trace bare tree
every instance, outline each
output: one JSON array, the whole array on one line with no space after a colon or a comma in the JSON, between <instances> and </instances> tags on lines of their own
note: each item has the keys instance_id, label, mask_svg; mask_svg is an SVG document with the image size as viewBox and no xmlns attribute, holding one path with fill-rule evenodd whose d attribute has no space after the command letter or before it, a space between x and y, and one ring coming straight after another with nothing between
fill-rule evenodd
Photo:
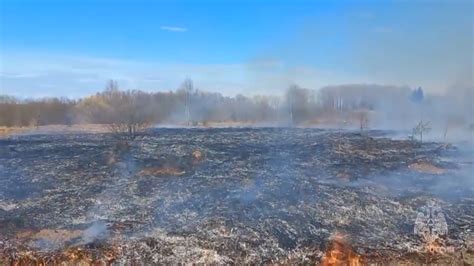
<instances>
[{"instance_id":1,"label":"bare tree","mask_svg":"<svg viewBox=\"0 0 474 266\"><path fill-rule=\"evenodd\" d=\"M187 126L191 126L191 114L190 110L191 100L191 96L193 92L193 82L190 78L186 78L183 82L180 87L184 95L184 105L186 121Z\"/></svg>"},{"instance_id":2,"label":"bare tree","mask_svg":"<svg viewBox=\"0 0 474 266\"><path fill-rule=\"evenodd\" d=\"M301 88L297 85L291 85L287 90L285 96L286 103L288 108L288 112L291 124L299 123L300 122L307 118L308 111L308 107L310 95L309 90Z\"/></svg>"},{"instance_id":3,"label":"bare tree","mask_svg":"<svg viewBox=\"0 0 474 266\"><path fill-rule=\"evenodd\" d=\"M367 111L365 110L363 110L358 112L359 124L361 134L365 132L368 129L369 125L369 116Z\"/></svg>"},{"instance_id":4,"label":"bare tree","mask_svg":"<svg viewBox=\"0 0 474 266\"><path fill-rule=\"evenodd\" d=\"M429 132L431 129L430 122L428 121L424 122L423 120L420 120L417 125L413 128L412 133L412 138L413 140L417 138L416 137L417 135L421 144L423 141L423 134Z\"/></svg>"},{"instance_id":5,"label":"bare tree","mask_svg":"<svg viewBox=\"0 0 474 266\"><path fill-rule=\"evenodd\" d=\"M138 133L143 131L151 125L151 118L147 111L143 106L143 101L146 96L137 91L119 91L116 81L110 81L107 87L105 94L107 106L109 125L110 130L115 136L132 140L135 139Z\"/></svg>"},{"instance_id":6,"label":"bare tree","mask_svg":"<svg viewBox=\"0 0 474 266\"><path fill-rule=\"evenodd\" d=\"M293 92L295 88L293 86L287 91L286 96L286 100L288 105L288 109L290 120L290 122L293 126L294 122L294 97Z\"/></svg>"},{"instance_id":7,"label":"bare tree","mask_svg":"<svg viewBox=\"0 0 474 266\"><path fill-rule=\"evenodd\" d=\"M449 128L449 123L446 123L443 131L443 140L446 144L447 140L447 136Z\"/></svg>"}]
</instances>

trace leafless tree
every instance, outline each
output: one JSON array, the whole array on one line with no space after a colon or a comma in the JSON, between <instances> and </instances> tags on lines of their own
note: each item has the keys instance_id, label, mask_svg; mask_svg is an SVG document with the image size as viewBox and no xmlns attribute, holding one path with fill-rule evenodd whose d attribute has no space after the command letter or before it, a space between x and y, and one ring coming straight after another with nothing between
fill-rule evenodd
<instances>
[{"instance_id":1,"label":"leafless tree","mask_svg":"<svg viewBox=\"0 0 474 266\"><path fill-rule=\"evenodd\" d=\"M447 136L449 128L449 124L447 123L446 122L443 132L443 140L446 144L447 140Z\"/></svg>"},{"instance_id":2,"label":"leafless tree","mask_svg":"<svg viewBox=\"0 0 474 266\"><path fill-rule=\"evenodd\" d=\"M8 96L0 96L0 126L14 127L58 124L85 123L112 125L115 131L124 133L118 134L132 138L148 124L166 121L168 123L203 124L229 122L259 123L288 122L292 124L321 123L330 123L334 125L342 120L341 127L352 121L359 124L361 131L365 130L369 122L363 114L359 117L352 116L359 110L367 110L367 114L383 112L384 117L391 121L405 120L416 112L409 96L411 89L370 85L354 85L327 87L317 91L303 88L295 85L288 88L284 97L257 96L253 97L238 95L231 97L216 93L203 92L195 89L192 80L186 78L178 90L165 92L120 91L116 81L110 81L104 91L81 99L71 100L62 98L18 99ZM467 107L450 111L448 118L458 124L472 123L472 118L466 117ZM432 98L432 102L441 103L444 99L451 107L455 95L448 98ZM415 137L422 140L425 134L418 127ZM433 114L429 114L429 120L434 121ZM447 127L444 136L448 135Z\"/></svg>"},{"instance_id":3,"label":"leafless tree","mask_svg":"<svg viewBox=\"0 0 474 266\"><path fill-rule=\"evenodd\" d=\"M0 126L15 127L32 126L36 126L50 124L66 124L68 120L73 120L72 116L72 110L76 102L74 101L62 98L54 98L32 99L21 100L13 97L5 96L0 96Z\"/></svg>"},{"instance_id":4,"label":"leafless tree","mask_svg":"<svg viewBox=\"0 0 474 266\"><path fill-rule=\"evenodd\" d=\"M141 93L137 91L120 91L116 81L110 81L106 88L105 95L107 105L106 109L109 122L109 127L111 131L115 136L132 140L136 138L137 133L141 132L150 126L151 122L151 118L142 104L143 100L146 95L141 95Z\"/></svg>"},{"instance_id":5,"label":"leafless tree","mask_svg":"<svg viewBox=\"0 0 474 266\"><path fill-rule=\"evenodd\" d=\"M186 78L183 82L180 87L180 89L184 95L184 108L187 126L191 126L191 97L194 89L193 82L190 78Z\"/></svg>"},{"instance_id":6,"label":"leafless tree","mask_svg":"<svg viewBox=\"0 0 474 266\"><path fill-rule=\"evenodd\" d=\"M294 124L294 94L293 96L295 88L293 86L289 88L286 94L286 103L287 101L289 116L291 125L292 124Z\"/></svg>"},{"instance_id":7,"label":"leafless tree","mask_svg":"<svg viewBox=\"0 0 474 266\"><path fill-rule=\"evenodd\" d=\"M368 129L369 125L369 115L367 111L365 110L363 110L358 112L359 124L361 134L365 132Z\"/></svg>"},{"instance_id":8,"label":"leafless tree","mask_svg":"<svg viewBox=\"0 0 474 266\"><path fill-rule=\"evenodd\" d=\"M417 125L413 128L412 133L412 138L415 139L417 135L421 144L423 141L423 134L428 132L431 130L431 126L429 121L426 121L420 120Z\"/></svg>"},{"instance_id":9,"label":"leafless tree","mask_svg":"<svg viewBox=\"0 0 474 266\"><path fill-rule=\"evenodd\" d=\"M301 88L297 85L291 85L287 90L285 96L286 103L288 108L289 119L291 124L295 124L301 122L307 118L308 111L308 107L310 96L309 90Z\"/></svg>"}]
</instances>

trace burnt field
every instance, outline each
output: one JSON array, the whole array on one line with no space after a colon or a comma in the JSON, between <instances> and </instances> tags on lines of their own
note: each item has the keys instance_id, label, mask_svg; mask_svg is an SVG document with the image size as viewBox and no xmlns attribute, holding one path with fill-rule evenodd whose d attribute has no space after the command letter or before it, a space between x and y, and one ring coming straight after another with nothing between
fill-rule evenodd
<instances>
[{"instance_id":1,"label":"burnt field","mask_svg":"<svg viewBox=\"0 0 474 266\"><path fill-rule=\"evenodd\" d=\"M474 263L474 209L472 153L463 146L434 143L417 144L406 140L391 140L385 132L373 131L364 136L356 132L311 129L249 128L245 129L158 129L150 131L129 142L118 141L108 134L63 134L14 136L0 141L0 264L77 262L84 263L174 263L284 263L293 264L317 262L327 265L358 265L372 262L395 263L403 262L453 264ZM427 206L437 206L444 218L434 218L427 222L429 237L414 233L415 221ZM438 224L447 225L447 231L440 230Z\"/></svg>"}]
</instances>

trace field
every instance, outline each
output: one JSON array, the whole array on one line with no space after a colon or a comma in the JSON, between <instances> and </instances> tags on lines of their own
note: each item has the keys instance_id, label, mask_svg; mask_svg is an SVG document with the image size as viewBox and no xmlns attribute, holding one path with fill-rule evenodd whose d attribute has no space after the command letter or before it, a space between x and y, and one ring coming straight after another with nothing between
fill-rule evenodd
<instances>
[{"instance_id":1,"label":"field","mask_svg":"<svg viewBox=\"0 0 474 266\"><path fill-rule=\"evenodd\" d=\"M153 129L128 142L118 140L106 133L67 133L14 135L0 140L0 264L20 262L151 263L285 263L294 264L314 262L326 265L355 265L377 262L453 263L474 263L474 213L472 152L461 145L455 146L436 143L418 143L390 138L390 132L370 131L367 135L349 131L293 128L243 128L175 129ZM431 238L413 232L420 213L428 207L435 206L444 214L447 232L435 234L430 231Z\"/></svg>"}]
</instances>

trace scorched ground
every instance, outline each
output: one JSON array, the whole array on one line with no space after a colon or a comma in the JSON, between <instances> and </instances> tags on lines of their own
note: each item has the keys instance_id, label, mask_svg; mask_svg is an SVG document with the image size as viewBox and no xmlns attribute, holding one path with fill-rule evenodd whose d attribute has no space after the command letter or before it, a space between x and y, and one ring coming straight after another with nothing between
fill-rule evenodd
<instances>
[{"instance_id":1,"label":"scorched ground","mask_svg":"<svg viewBox=\"0 0 474 266\"><path fill-rule=\"evenodd\" d=\"M135 263L140 264L199 263L232 264L255 263L320 263L326 265L357 265L371 262L396 263L403 262L453 264L473 263L473 225L472 154L463 147L432 143L417 144L407 140L391 140L385 132L371 131L367 137L356 132L306 129L263 128L237 129L154 129L130 142L119 141L107 134L53 134L13 136L0 141L0 264L29 263ZM414 233L415 221L421 208L433 203L441 209L449 231L429 244L422 236Z\"/></svg>"}]
</instances>

